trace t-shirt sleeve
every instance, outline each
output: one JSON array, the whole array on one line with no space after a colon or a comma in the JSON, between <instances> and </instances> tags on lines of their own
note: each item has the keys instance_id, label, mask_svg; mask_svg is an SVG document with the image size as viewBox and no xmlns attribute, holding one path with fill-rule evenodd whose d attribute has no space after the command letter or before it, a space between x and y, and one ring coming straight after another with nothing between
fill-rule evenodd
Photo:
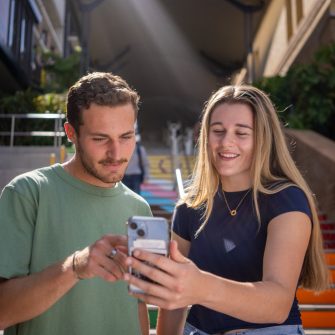
<instances>
[{"instance_id":1,"label":"t-shirt sleeve","mask_svg":"<svg viewBox=\"0 0 335 335\"><path fill-rule=\"evenodd\" d=\"M183 204L176 207L174 211L172 222L172 231L179 236L184 239L191 242L191 238L192 230L190 226L191 222L189 216L189 210L185 204Z\"/></svg>"},{"instance_id":2,"label":"t-shirt sleeve","mask_svg":"<svg viewBox=\"0 0 335 335\"><path fill-rule=\"evenodd\" d=\"M0 197L0 277L8 279L14 277L28 274L31 252L32 243L34 232L34 225L36 213L33 202L21 194L15 191L15 189L7 186L3 191Z\"/></svg>"},{"instance_id":3,"label":"t-shirt sleeve","mask_svg":"<svg viewBox=\"0 0 335 335\"><path fill-rule=\"evenodd\" d=\"M268 216L267 220L268 222L277 216L284 213L296 211L304 213L312 220L312 215L307 198L304 192L300 188L293 186L291 186L281 191L269 196L267 203L267 214Z\"/></svg>"},{"instance_id":4,"label":"t-shirt sleeve","mask_svg":"<svg viewBox=\"0 0 335 335\"><path fill-rule=\"evenodd\" d=\"M139 209L139 213L137 215L149 216L153 216L150 206L145 202L146 203L141 203L141 205Z\"/></svg>"}]
</instances>

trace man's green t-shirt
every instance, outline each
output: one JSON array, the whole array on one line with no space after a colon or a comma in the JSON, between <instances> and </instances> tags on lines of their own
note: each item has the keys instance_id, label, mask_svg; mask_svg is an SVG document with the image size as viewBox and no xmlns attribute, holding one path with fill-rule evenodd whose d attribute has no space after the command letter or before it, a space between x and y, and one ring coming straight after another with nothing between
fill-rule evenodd
<instances>
[{"instance_id":1,"label":"man's green t-shirt","mask_svg":"<svg viewBox=\"0 0 335 335\"><path fill-rule=\"evenodd\" d=\"M125 223L130 216L135 215L151 216L151 211L146 201L119 182L114 188L102 188L90 185L72 177L57 163L51 167L39 169L17 177L5 187L1 195L0 204L0 277L9 278L26 275L41 271L48 266L65 258L76 250L80 250L98 240L105 234L126 234ZM34 319L6 329L4 334L29 335L61 335L65 334L80 335L105 334L122 335L140 334L137 306L137 300L129 296L125 282L110 283L98 278L80 281L66 294L48 310Z\"/></svg>"}]
</instances>

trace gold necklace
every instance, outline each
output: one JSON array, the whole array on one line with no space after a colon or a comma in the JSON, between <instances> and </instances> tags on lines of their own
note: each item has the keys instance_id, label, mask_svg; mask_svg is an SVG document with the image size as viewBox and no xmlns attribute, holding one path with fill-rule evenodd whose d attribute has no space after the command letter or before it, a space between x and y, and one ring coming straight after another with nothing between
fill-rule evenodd
<instances>
[{"instance_id":1,"label":"gold necklace","mask_svg":"<svg viewBox=\"0 0 335 335\"><path fill-rule=\"evenodd\" d=\"M248 190L241 199L235 209L231 209L226 198L225 193L222 188L222 191L226 205L229 211L231 216L235 216L237 213L238 208L239 208L243 201L251 190L251 189Z\"/></svg>"}]
</instances>

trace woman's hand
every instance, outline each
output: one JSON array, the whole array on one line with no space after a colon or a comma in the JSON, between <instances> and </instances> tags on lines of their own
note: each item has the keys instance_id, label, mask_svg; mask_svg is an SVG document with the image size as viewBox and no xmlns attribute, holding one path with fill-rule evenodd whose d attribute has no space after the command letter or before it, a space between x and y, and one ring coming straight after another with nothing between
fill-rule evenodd
<instances>
[{"instance_id":1,"label":"woman's hand","mask_svg":"<svg viewBox=\"0 0 335 335\"><path fill-rule=\"evenodd\" d=\"M153 283L146 281L140 279L127 273L123 278L130 284L132 284L143 290L145 294L132 293L132 295L150 304L156 305L162 308L170 310L187 306L191 304L198 303L198 296L201 291L201 286L202 273L192 261L182 255L178 249L176 241L171 241L170 246L170 258L140 250L136 250L133 255L137 258L131 257L127 257L126 264L155 282Z\"/></svg>"}]
</instances>

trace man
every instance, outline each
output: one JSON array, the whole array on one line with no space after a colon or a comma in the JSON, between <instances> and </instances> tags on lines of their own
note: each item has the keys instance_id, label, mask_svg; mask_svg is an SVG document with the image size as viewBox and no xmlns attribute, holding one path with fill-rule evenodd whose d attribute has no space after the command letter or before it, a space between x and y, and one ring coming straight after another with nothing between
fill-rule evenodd
<instances>
[{"instance_id":1,"label":"man","mask_svg":"<svg viewBox=\"0 0 335 335\"><path fill-rule=\"evenodd\" d=\"M149 162L145 147L141 144L140 140L141 138L138 133L136 136L136 146L132 156L126 169L124 177L122 181L125 185L139 195L141 191L141 184L148 181L149 177Z\"/></svg>"},{"instance_id":2,"label":"man","mask_svg":"<svg viewBox=\"0 0 335 335\"><path fill-rule=\"evenodd\" d=\"M125 270L126 247L125 222L131 215L151 215L148 204L120 182L135 147L135 135L134 126L137 115L139 96L120 77L107 73L96 72L83 77L69 89L67 105L67 122L65 128L68 139L74 143L76 152L72 160L62 165L58 164L27 173L16 178L4 188L0 200L0 328L6 328L5 334L51 335L56 334L141 334L138 314L146 316L146 320L142 320L142 333L147 332L148 325L143 302L137 306L137 301L128 295L126 284L120 281Z\"/></svg>"}]
</instances>

